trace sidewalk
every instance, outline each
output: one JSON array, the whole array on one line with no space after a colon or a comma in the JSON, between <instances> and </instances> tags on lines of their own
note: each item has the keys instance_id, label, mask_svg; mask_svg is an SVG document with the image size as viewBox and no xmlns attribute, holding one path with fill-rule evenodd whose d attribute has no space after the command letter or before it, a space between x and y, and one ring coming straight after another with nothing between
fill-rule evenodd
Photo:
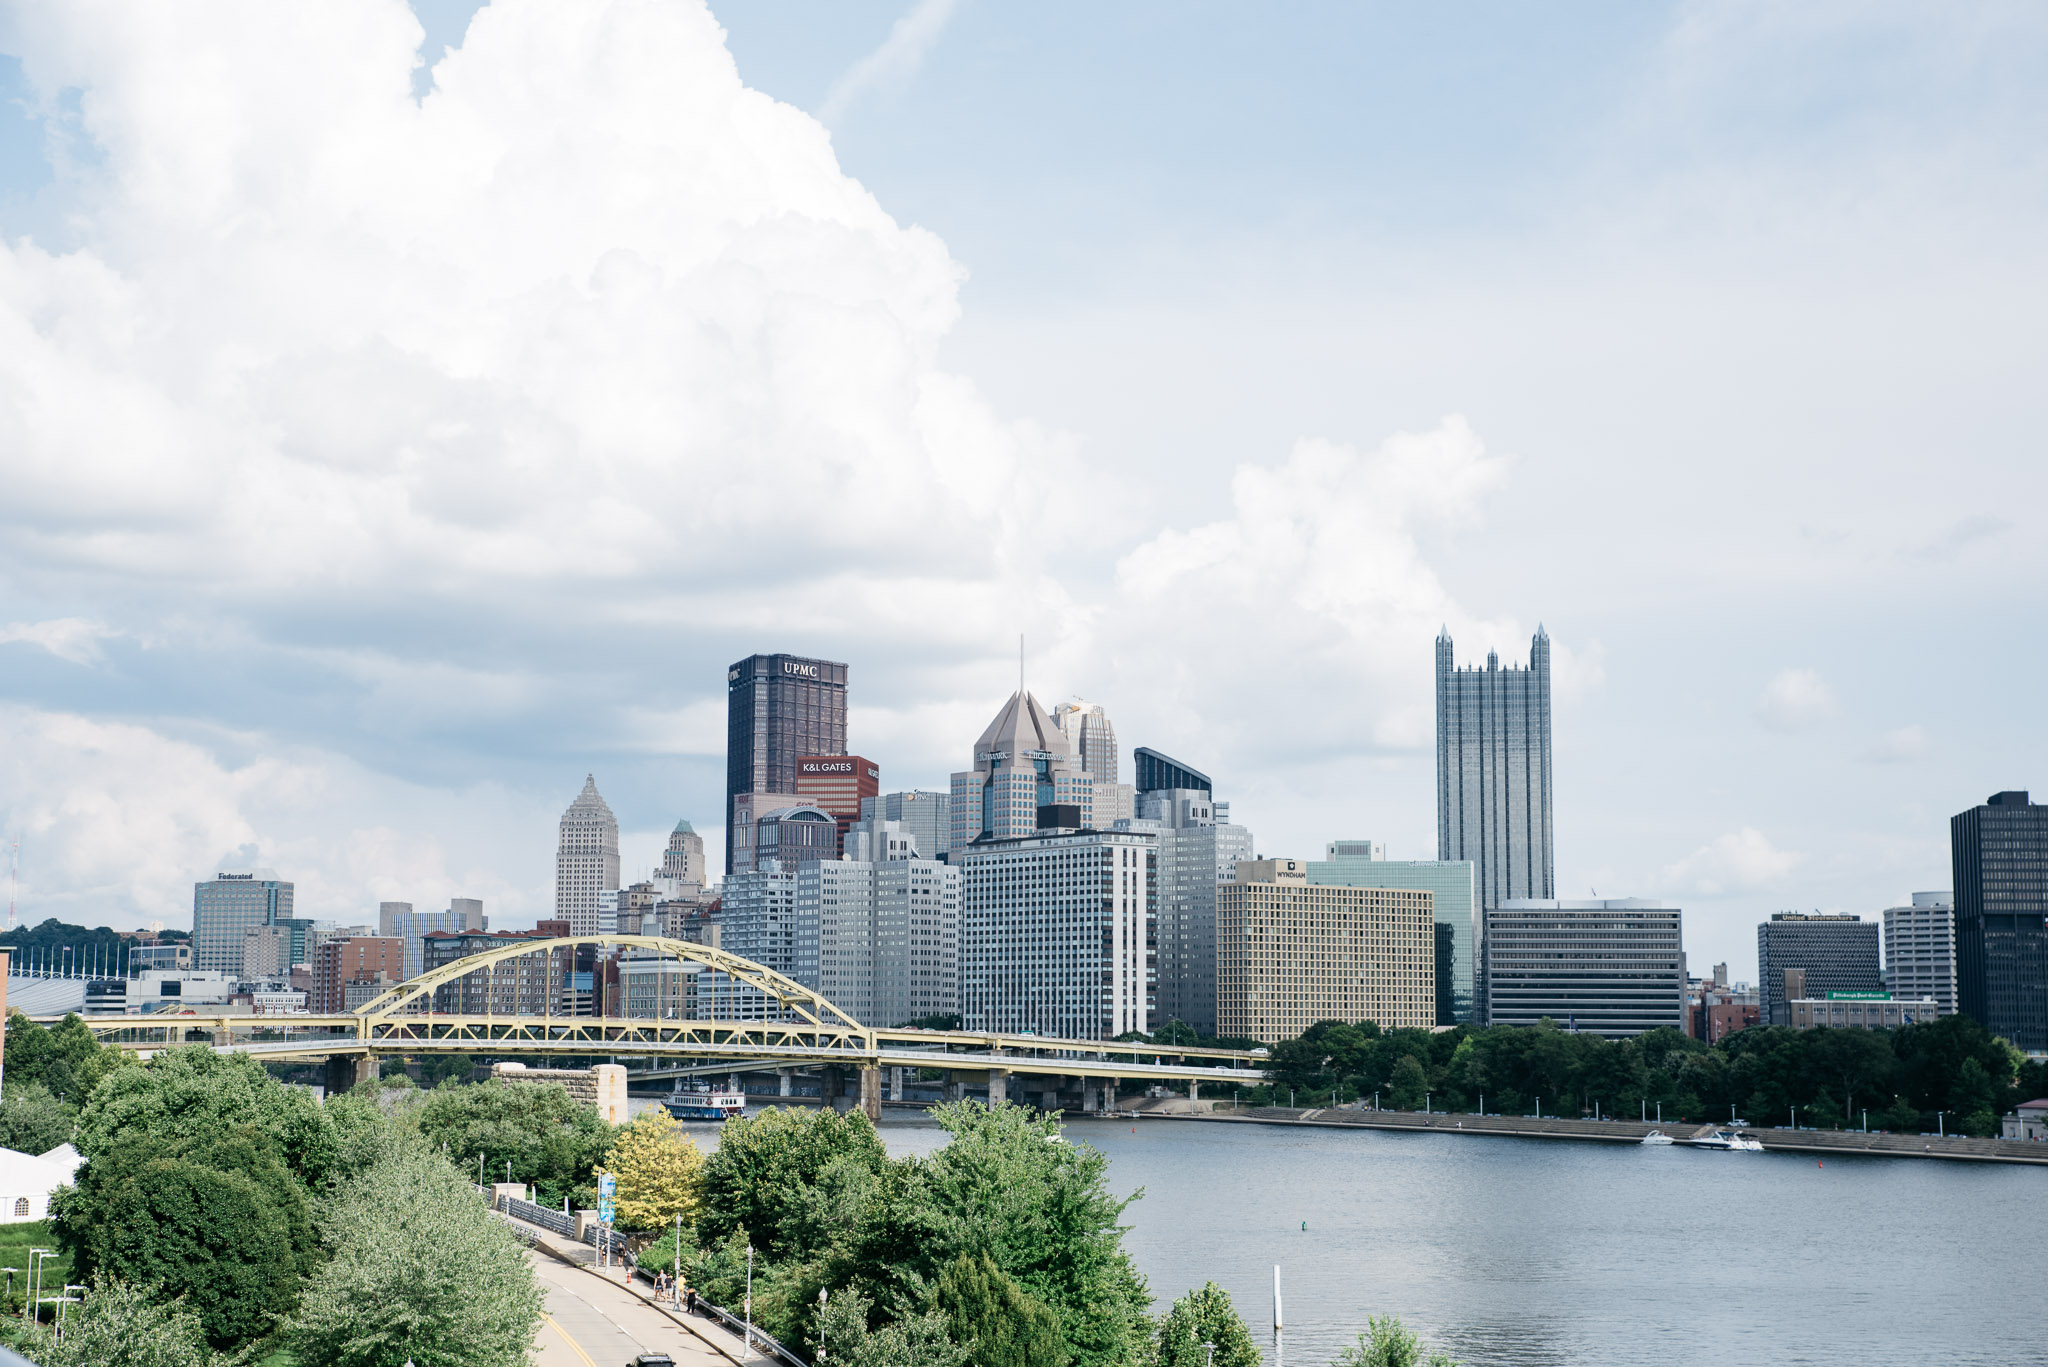
<instances>
[{"instance_id":1,"label":"sidewalk","mask_svg":"<svg viewBox=\"0 0 2048 1367\"><path fill-rule=\"evenodd\" d=\"M612 1367L639 1352L668 1352L681 1367L739 1364L743 1359L743 1340L710 1318L679 1313L664 1299L656 1299L650 1284L636 1277L628 1280L617 1267L597 1268L595 1248L501 1214L543 1262L536 1267L540 1282L551 1292L561 1292L566 1305L550 1294L550 1314L539 1337L537 1360L547 1367L559 1362L568 1367ZM766 1361L758 1343L749 1360L756 1365ZM558 1337L570 1352L566 1355L554 1349Z\"/></svg>"}]
</instances>

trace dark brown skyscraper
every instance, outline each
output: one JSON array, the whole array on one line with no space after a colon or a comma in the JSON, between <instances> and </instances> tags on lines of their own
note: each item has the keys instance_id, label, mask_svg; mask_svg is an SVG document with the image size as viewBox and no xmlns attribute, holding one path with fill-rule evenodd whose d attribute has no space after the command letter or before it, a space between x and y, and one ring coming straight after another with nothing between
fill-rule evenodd
<instances>
[{"instance_id":1,"label":"dark brown skyscraper","mask_svg":"<svg viewBox=\"0 0 2048 1367\"><path fill-rule=\"evenodd\" d=\"M2029 1051L2048 1049L2048 805L2032 804L2027 791L2006 791L1991 796L1986 802L1951 818L1958 1007L1994 1033Z\"/></svg>"},{"instance_id":2,"label":"dark brown skyscraper","mask_svg":"<svg viewBox=\"0 0 2048 1367\"><path fill-rule=\"evenodd\" d=\"M748 656L728 670L728 783L725 816L725 873L733 870L733 797L744 792L795 793L800 758L846 754L847 664L782 654Z\"/></svg>"}]
</instances>

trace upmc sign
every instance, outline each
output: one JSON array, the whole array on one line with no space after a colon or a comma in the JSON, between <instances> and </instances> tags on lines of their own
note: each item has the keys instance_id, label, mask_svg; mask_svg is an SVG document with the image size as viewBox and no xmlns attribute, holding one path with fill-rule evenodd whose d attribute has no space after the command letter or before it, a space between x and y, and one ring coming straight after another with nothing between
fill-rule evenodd
<instances>
[{"instance_id":1,"label":"upmc sign","mask_svg":"<svg viewBox=\"0 0 2048 1367\"><path fill-rule=\"evenodd\" d=\"M787 675L814 679L820 677L820 668L817 664L785 660L782 665L783 673Z\"/></svg>"}]
</instances>

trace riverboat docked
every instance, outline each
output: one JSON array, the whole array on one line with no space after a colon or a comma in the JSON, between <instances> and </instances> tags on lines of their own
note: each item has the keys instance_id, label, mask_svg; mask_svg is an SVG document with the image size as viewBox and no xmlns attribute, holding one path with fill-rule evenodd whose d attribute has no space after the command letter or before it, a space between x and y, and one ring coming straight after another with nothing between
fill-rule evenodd
<instances>
[{"instance_id":1,"label":"riverboat docked","mask_svg":"<svg viewBox=\"0 0 2048 1367\"><path fill-rule=\"evenodd\" d=\"M1721 1151L1762 1152L1764 1147L1759 1140L1743 1136L1732 1130L1720 1129L1707 1136L1688 1141L1693 1147Z\"/></svg>"},{"instance_id":2,"label":"riverboat docked","mask_svg":"<svg viewBox=\"0 0 2048 1367\"><path fill-rule=\"evenodd\" d=\"M745 1096L742 1092L699 1085L687 1088L678 1085L664 1100L665 1107L676 1119L721 1121L744 1114Z\"/></svg>"},{"instance_id":3,"label":"riverboat docked","mask_svg":"<svg viewBox=\"0 0 2048 1367\"><path fill-rule=\"evenodd\" d=\"M1640 1144L1647 1146L1658 1146L1671 1145L1676 1142L1672 1137L1660 1131L1652 1131L1642 1137Z\"/></svg>"}]
</instances>

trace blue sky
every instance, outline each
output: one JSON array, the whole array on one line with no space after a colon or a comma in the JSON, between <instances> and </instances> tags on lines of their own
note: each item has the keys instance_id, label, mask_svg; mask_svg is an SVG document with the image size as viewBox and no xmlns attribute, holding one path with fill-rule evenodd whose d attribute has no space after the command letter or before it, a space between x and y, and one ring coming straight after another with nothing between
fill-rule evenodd
<instances>
[{"instance_id":1,"label":"blue sky","mask_svg":"<svg viewBox=\"0 0 2048 1367\"><path fill-rule=\"evenodd\" d=\"M523 4L477 7L392 0L321 19L198 8L184 32L18 12L0 31L0 509L1 827L22 839L25 904L73 919L177 919L191 880L238 851L286 869L321 914L482 892L503 924L546 908L554 817L593 770L645 865L676 816L718 825L723 664L754 649L813 650L854 664L855 738L893 785L941 786L1008 687L1021 629L1040 692L1102 702L1122 733L1214 772L1268 854L1311 854L1341 835L1433 852L1428 640L1447 621L1465 658L1522 653L1539 620L1558 641L1557 814L1560 893L1659 896L1686 906L1691 959L1751 971L1755 921L1781 907L1875 911L1946 879L1946 816L2000 788L2048 785L2040 720L2044 114L2048 22L2027 6L1281 6L715 5L738 81L791 108L766 114L720 75L717 38L681 5L591 4L572 25Z\"/></svg>"}]
</instances>

